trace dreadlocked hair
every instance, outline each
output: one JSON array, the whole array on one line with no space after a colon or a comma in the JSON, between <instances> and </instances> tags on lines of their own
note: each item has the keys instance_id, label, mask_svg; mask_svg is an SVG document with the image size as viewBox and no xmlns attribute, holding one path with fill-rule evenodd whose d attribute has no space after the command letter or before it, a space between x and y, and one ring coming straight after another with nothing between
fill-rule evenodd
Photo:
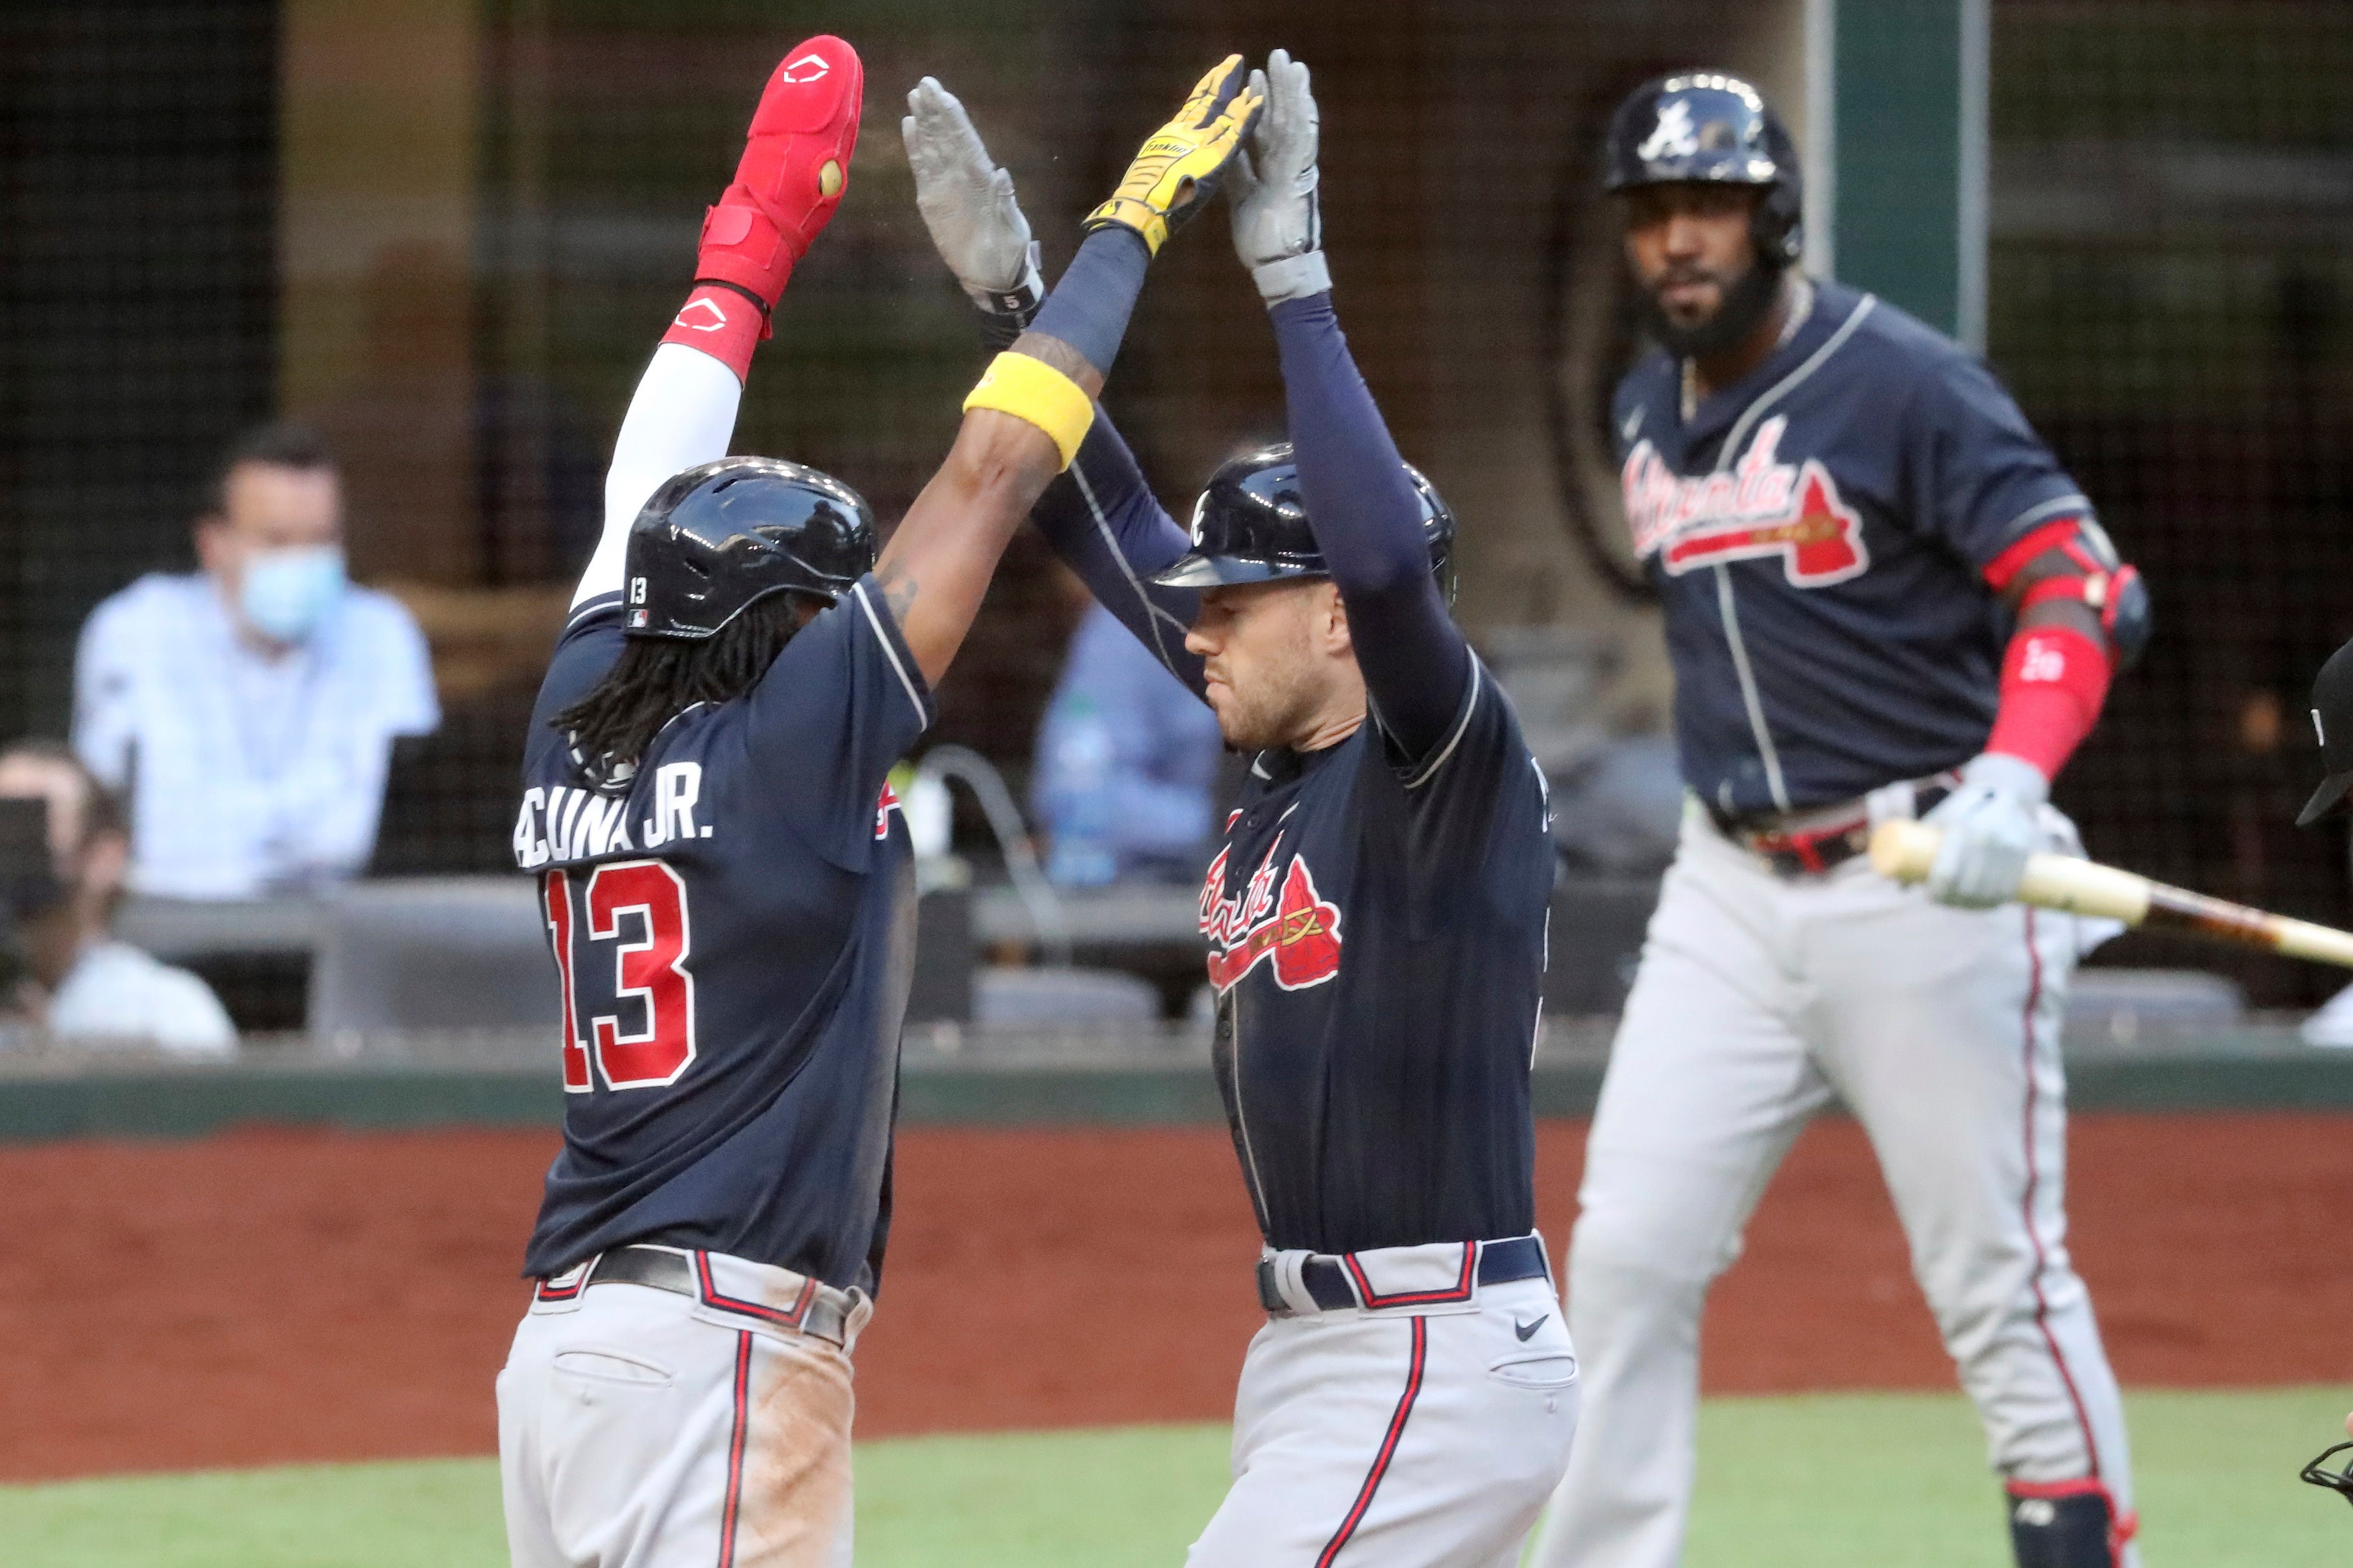
<instances>
[{"instance_id":1,"label":"dreadlocked hair","mask_svg":"<svg viewBox=\"0 0 2353 1568\"><path fill-rule=\"evenodd\" d=\"M697 640L632 637L606 675L585 697L553 716L550 726L569 735L573 749L592 772L610 776L614 769L637 764L659 731L676 715L697 703L720 703L744 693L763 676L798 627L801 595L778 592L751 604L708 638Z\"/></svg>"}]
</instances>

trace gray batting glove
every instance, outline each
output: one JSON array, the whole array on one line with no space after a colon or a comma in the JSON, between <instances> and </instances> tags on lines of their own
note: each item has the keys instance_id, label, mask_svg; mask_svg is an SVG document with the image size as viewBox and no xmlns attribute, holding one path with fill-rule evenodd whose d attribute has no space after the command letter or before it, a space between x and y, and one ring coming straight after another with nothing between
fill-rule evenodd
<instances>
[{"instance_id":1,"label":"gray batting glove","mask_svg":"<svg viewBox=\"0 0 2353 1568\"><path fill-rule=\"evenodd\" d=\"M2031 763L2007 754L1988 752L1975 758L1964 768L1961 786L1928 814L1926 823L1943 829L1943 837L1926 884L1937 901L1962 908L1989 908L2015 899L2029 855L2041 846L2040 808L2048 796L2048 782Z\"/></svg>"},{"instance_id":2,"label":"gray batting glove","mask_svg":"<svg viewBox=\"0 0 2353 1568\"><path fill-rule=\"evenodd\" d=\"M1309 69L1279 48L1271 53L1265 70L1252 72L1251 88L1264 95L1265 104L1248 146L1238 155L1229 172L1232 230L1237 252L1269 306L1329 290L1332 283L1321 247L1318 152L1319 111L1310 90Z\"/></svg>"},{"instance_id":3,"label":"gray batting glove","mask_svg":"<svg viewBox=\"0 0 2353 1568\"><path fill-rule=\"evenodd\" d=\"M985 310L1004 315L1036 310L1044 294L1037 246L1017 200L1010 174L994 163L960 100L928 75L908 95L910 112L901 126L916 186L917 205L935 246L965 290Z\"/></svg>"}]
</instances>

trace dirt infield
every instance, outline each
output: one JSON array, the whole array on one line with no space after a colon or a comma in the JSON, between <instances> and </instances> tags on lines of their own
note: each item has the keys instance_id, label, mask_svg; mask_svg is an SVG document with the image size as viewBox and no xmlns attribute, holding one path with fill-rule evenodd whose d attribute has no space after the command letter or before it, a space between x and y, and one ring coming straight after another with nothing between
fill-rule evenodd
<instances>
[{"instance_id":1,"label":"dirt infield","mask_svg":"<svg viewBox=\"0 0 2353 1568\"><path fill-rule=\"evenodd\" d=\"M479 1131L367 1135L257 1129L185 1143L94 1142L0 1149L0 1480L143 1469L483 1452L495 1447L491 1384L524 1295L513 1271L554 1140L546 1134ZM1221 1130L1124 1131L908 1130L901 1139L900 1211L880 1315L860 1351L861 1435L1223 1417L1255 1312L1246 1268L1256 1238ZM2323 1116L2081 1117L2073 1135L2074 1245L2125 1379L2166 1385L2334 1381L2353 1371L2339 1326L2353 1308L2353 1251L2344 1245L2339 1189L2353 1152L2353 1119ZM1910 1280L1901 1238L1859 1130L1834 1121L1809 1131L1766 1199L1745 1257L1715 1292L1705 1334L1707 1383L1715 1391L1947 1386L1949 1373ZM1541 1130L1542 1222L1557 1252L1567 1233L1583 1127L1556 1122Z\"/></svg>"}]
</instances>

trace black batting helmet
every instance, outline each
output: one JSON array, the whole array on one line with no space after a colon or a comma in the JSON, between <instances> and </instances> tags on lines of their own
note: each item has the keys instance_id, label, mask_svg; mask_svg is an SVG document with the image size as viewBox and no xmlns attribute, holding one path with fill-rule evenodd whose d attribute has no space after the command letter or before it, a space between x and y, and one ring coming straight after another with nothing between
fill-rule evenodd
<instances>
[{"instance_id":1,"label":"black batting helmet","mask_svg":"<svg viewBox=\"0 0 2353 1568\"><path fill-rule=\"evenodd\" d=\"M710 637L751 604L777 592L798 592L833 602L875 563L878 543L868 503L848 486L817 470L790 461L733 456L686 469L665 481L646 502L632 525L627 544L624 626L629 636L695 640Z\"/></svg>"},{"instance_id":2,"label":"black batting helmet","mask_svg":"<svg viewBox=\"0 0 2353 1568\"><path fill-rule=\"evenodd\" d=\"M1604 187L1613 194L1645 185L1675 183L1724 184L1760 188L1766 193L1755 215L1753 232L1759 254L1769 267L1791 264L1801 256L1802 176L1796 147L1787 130L1753 85L1740 78L1717 72L1686 71L1656 78L1635 89L1613 113L1606 142Z\"/></svg>"},{"instance_id":3,"label":"black batting helmet","mask_svg":"<svg viewBox=\"0 0 2353 1568\"><path fill-rule=\"evenodd\" d=\"M1280 443L1242 454L1221 465L1196 501L1190 530L1193 550L1153 578L1161 586L1194 588L1329 575L1329 568L1309 524L1291 443ZM1451 554L1456 531L1455 518L1427 478L1409 463L1401 467L1419 498L1432 571L1451 600Z\"/></svg>"}]
</instances>

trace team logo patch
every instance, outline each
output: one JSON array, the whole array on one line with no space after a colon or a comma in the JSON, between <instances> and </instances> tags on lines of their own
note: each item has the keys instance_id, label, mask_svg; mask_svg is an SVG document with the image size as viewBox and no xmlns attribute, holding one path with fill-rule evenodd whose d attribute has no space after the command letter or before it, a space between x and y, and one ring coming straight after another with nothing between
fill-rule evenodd
<instances>
[{"instance_id":1,"label":"team logo patch","mask_svg":"<svg viewBox=\"0 0 2353 1568\"><path fill-rule=\"evenodd\" d=\"M889 817L892 813L899 812L903 819L904 813L900 800L892 785L886 782L881 789L877 806L873 837L878 840L887 839L889 829Z\"/></svg>"},{"instance_id":2,"label":"team logo patch","mask_svg":"<svg viewBox=\"0 0 2353 1568\"><path fill-rule=\"evenodd\" d=\"M1760 426L1746 453L1731 469L1687 479L1674 475L1648 439L1633 447L1621 472L1623 500L1638 559L1657 555L1669 576L1729 562L1778 557L1790 585L1810 588L1830 585L1862 574L1870 566L1861 515L1842 501L1835 479L1817 458L1793 464L1778 460L1778 446L1787 427L1786 417L1776 416Z\"/></svg>"},{"instance_id":3,"label":"team logo patch","mask_svg":"<svg viewBox=\"0 0 2353 1568\"><path fill-rule=\"evenodd\" d=\"M1698 135L1693 122L1689 104L1684 99L1668 99L1660 104L1656 124L1649 138L1636 149L1636 156L1646 162L1670 157L1679 158L1692 156L1699 148Z\"/></svg>"},{"instance_id":4,"label":"team logo patch","mask_svg":"<svg viewBox=\"0 0 2353 1568\"><path fill-rule=\"evenodd\" d=\"M1340 910L1320 897L1304 857L1294 857L1281 875L1279 895L1273 847L1241 890L1230 899L1221 897L1229 850L1222 850L1208 868L1202 895L1200 930L1210 944L1207 973L1221 995L1261 963L1270 963L1276 984L1284 990L1300 990L1329 981L1336 974L1341 956Z\"/></svg>"}]
</instances>

